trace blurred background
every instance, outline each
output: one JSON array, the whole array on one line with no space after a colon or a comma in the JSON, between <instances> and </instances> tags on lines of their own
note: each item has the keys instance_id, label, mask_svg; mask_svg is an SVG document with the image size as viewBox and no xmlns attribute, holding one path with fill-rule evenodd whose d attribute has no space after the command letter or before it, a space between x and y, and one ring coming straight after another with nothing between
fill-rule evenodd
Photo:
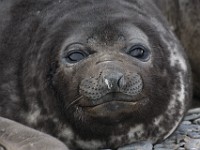
<instances>
[{"instance_id":1,"label":"blurred background","mask_svg":"<svg viewBox=\"0 0 200 150\"><path fill-rule=\"evenodd\" d=\"M166 17L171 26L172 29L175 33L181 42L185 49L189 57L189 59L191 66L193 75L194 93L194 98L192 107L200 107L200 0L154 0L154 1L159 8Z\"/></svg>"}]
</instances>

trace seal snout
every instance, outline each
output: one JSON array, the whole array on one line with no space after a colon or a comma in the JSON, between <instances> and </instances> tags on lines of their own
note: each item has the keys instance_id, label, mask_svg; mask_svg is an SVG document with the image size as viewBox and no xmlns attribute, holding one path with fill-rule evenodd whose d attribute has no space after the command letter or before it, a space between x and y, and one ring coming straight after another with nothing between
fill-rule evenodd
<instances>
[{"instance_id":1,"label":"seal snout","mask_svg":"<svg viewBox=\"0 0 200 150\"><path fill-rule=\"evenodd\" d=\"M119 120L124 117L124 114L130 114L137 109L138 104L145 99L139 94L141 93L143 88L143 84L141 76L137 73L130 73L122 72L121 70L113 69L105 69L98 74L94 77L91 77L83 80L80 85L80 92L85 98L79 101L79 106L80 106L88 113L94 117L108 117L111 119L116 121L116 117Z\"/></svg>"},{"instance_id":2,"label":"seal snout","mask_svg":"<svg viewBox=\"0 0 200 150\"><path fill-rule=\"evenodd\" d=\"M137 97L142 91L143 87L143 82L141 76L137 73L127 73L116 70L110 69L103 71L99 74L93 77L83 79L80 85L79 90L80 94L87 98L87 102L91 100L91 102L96 104L99 103L116 100L127 101L135 101L133 97ZM121 95L120 97L115 95Z\"/></svg>"}]
</instances>

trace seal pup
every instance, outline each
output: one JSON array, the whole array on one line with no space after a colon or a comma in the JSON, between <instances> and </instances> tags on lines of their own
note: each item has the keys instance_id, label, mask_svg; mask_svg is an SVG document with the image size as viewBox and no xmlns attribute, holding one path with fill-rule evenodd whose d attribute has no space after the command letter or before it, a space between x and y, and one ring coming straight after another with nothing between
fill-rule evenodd
<instances>
[{"instance_id":1,"label":"seal pup","mask_svg":"<svg viewBox=\"0 0 200 150\"><path fill-rule=\"evenodd\" d=\"M1 116L15 121L49 134L61 140L71 149L88 149L115 148L135 142L145 140L155 143L165 139L172 134L182 120L191 99L191 73L187 58L181 45L169 28L168 24L151 0L100 0L18 0L11 1L10 10L5 12L6 18L1 32L0 63L0 112Z\"/></svg>"}]
</instances>

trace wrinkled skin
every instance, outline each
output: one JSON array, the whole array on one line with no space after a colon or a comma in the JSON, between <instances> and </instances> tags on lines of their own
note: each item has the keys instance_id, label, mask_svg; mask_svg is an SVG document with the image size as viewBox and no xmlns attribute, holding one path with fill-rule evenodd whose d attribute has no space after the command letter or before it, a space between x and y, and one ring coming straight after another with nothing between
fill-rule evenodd
<instances>
[{"instance_id":1,"label":"wrinkled skin","mask_svg":"<svg viewBox=\"0 0 200 150\"><path fill-rule=\"evenodd\" d=\"M190 68L183 49L174 35L169 28L166 21L152 2L148 0L108 0L96 1L86 0L19 0L8 3L2 2L2 11L5 15L1 22L0 53L0 66L1 70L0 77L0 115L16 122L8 121L2 118L0 128L5 129L4 123L13 124L20 128L17 134L23 134L25 129L36 137L41 138L40 132L25 127L16 123L18 122L53 136L62 141L68 147L63 147L62 143L45 134L47 141L42 142L46 148L48 140L53 141L52 145L60 145L61 149L86 149L115 148L143 140L148 140L155 143L167 138L177 127L182 119L189 105L191 98L191 79ZM9 145L24 140L14 135L13 141L4 136L0 136L0 143L9 149ZM139 49L143 49L143 57L136 57L132 49L135 45ZM15 128L8 129L8 134L13 132ZM40 147L37 141L36 146ZM16 146L20 150L20 145Z\"/></svg>"}]
</instances>

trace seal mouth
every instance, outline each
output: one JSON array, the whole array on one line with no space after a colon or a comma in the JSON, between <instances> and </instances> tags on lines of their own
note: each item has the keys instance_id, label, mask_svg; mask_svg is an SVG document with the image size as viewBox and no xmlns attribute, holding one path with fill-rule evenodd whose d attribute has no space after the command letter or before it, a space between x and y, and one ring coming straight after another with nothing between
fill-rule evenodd
<instances>
[{"instance_id":1,"label":"seal mouth","mask_svg":"<svg viewBox=\"0 0 200 150\"><path fill-rule=\"evenodd\" d=\"M135 107L137 104L137 102L131 102L117 101L114 101L110 102L106 102L102 104L97 105L92 107L84 107L85 110L89 113L90 113L90 115L97 117L107 117L114 118L120 115L124 114L131 113L134 106Z\"/></svg>"},{"instance_id":2,"label":"seal mouth","mask_svg":"<svg viewBox=\"0 0 200 150\"><path fill-rule=\"evenodd\" d=\"M123 118L127 118L131 114L138 111L138 110L142 103L143 105L148 102L148 98L141 97L134 97L120 93L110 93L97 100L97 102L96 103L80 105L85 112L90 116L97 118L108 118L115 121L116 122L117 120L117 122Z\"/></svg>"},{"instance_id":3,"label":"seal mouth","mask_svg":"<svg viewBox=\"0 0 200 150\"><path fill-rule=\"evenodd\" d=\"M125 119L132 118L130 117L138 111L140 107L142 103L143 104L147 102L147 101L146 97L145 99L141 99L140 101L134 102L116 101L112 101L103 103L95 106L89 107L82 107L83 110L90 116L96 118L100 118L104 120L105 118L109 119L109 122L119 122Z\"/></svg>"},{"instance_id":4,"label":"seal mouth","mask_svg":"<svg viewBox=\"0 0 200 150\"><path fill-rule=\"evenodd\" d=\"M111 92L102 97L98 99L93 100L89 99L85 100L84 98L84 100L79 102L79 106L82 107L94 107L100 105L106 104L112 102L118 102L130 104L135 104L145 98L143 97L145 96L139 95L135 96L131 96L126 94L124 94L120 92Z\"/></svg>"}]
</instances>

